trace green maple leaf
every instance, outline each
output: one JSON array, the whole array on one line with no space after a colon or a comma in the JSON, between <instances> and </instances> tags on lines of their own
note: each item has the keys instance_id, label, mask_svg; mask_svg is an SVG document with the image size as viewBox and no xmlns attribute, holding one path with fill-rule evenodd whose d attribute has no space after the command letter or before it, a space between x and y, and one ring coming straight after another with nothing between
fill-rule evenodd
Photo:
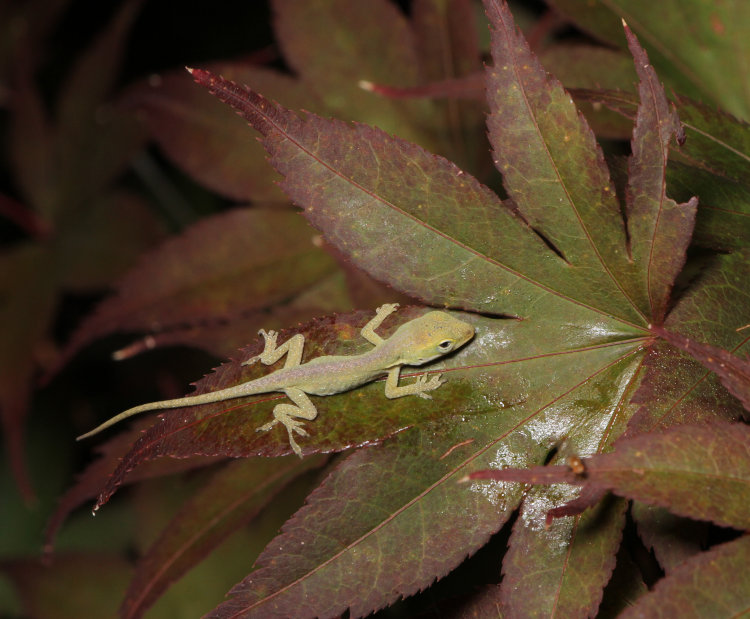
<instances>
[{"instance_id":1,"label":"green maple leaf","mask_svg":"<svg viewBox=\"0 0 750 619\"><path fill-rule=\"evenodd\" d=\"M747 58L750 51L750 42L747 36L747 26L750 16L750 7L741 0L731 0L720 5L712 5L697 1L679 2L671 0L659 4L659 11L654 11L654 5L646 0L551 0L551 4L584 31L615 46L625 49L628 44L620 28L621 20L625 20L642 41L659 75L675 90L702 100L714 102L737 117L747 120L750 116L749 101L747 94Z\"/></svg>"}]
</instances>

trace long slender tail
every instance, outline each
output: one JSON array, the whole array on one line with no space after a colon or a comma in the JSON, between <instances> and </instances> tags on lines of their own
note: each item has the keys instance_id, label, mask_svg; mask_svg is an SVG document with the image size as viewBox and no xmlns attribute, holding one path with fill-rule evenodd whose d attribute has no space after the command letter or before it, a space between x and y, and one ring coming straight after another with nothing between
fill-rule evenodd
<instances>
[{"instance_id":1,"label":"long slender tail","mask_svg":"<svg viewBox=\"0 0 750 619\"><path fill-rule=\"evenodd\" d=\"M254 381L242 384L213 392L197 395L148 403L131 408L111 418L92 430L76 438L79 441L90 437L129 417L148 411L177 408L200 405L251 395L259 392L251 386Z\"/></svg>"}]
</instances>

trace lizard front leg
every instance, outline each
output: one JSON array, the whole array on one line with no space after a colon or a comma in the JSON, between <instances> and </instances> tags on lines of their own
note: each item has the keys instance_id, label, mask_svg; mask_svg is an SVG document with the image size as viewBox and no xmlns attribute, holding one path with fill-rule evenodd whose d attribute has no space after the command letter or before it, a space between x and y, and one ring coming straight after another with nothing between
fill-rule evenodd
<instances>
[{"instance_id":1,"label":"lizard front leg","mask_svg":"<svg viewBox=\"0 0 750 619\"><path fill-rule=\"evenodd\" d=\"M399 386L398 384L401 365L389 370L386 381L385 388L385 394L387 398L393 399L410 395L415 395L427 399L431 399L431 396L426 392L434 390L440 387L445 382L440 375L435 376L429 379L424 375L420 375L415 382L408 385Z\"/></svg>"},{"instance_id":2,"label":"lizard front leg","mask_svg":"<svg viewBox=\"0 0 750 619\"><path fill-rule=\"evenodd\" d=\"M307 395L298 388L291 387L284 389L285 393L294 404L288 404L284 403L276 405L273 411L274 420L258 428L257 431L268 431L277 423L282 423L286 428L288 433L290 445L295 453L302 458L302 453L301 449L294 439L293 433L297 433L301 436L308 436L307 432L302 426L302 422L294 418L301 418L310 421L316 419L318 412L314 405Z\"/></svg>"},{"instance_id":3,"label":"lizard front leg","mask_svg":"<svg viewBox=\"0 0 750 619\"><path fill-rule=\"evenodd\" d=\"M261 329L258 333L264 338L265 344L264 349L260 355L251 358L242 363L242 365L250 365L259 360L266 365L271 365L277 362L280 358L286 354L287 358L284 367L292 367L300 365L302 357L304 345L304 335L300 334L296 334L279 347L276 342L278 336L277 332L272 330L268 331Z\"/></svg>"},{"instance_id":4,"label":"lizard front leg","mask_svg":"<svg viewBox=\"0 0 750 619\"><path fill-rule=\"evenodd\" d=\"M381 306L376 310L376 315L361 329L361 334L367 341L376 346L383 343L384 339L373 331L380 326L385 319L399 307L399 303L394 303L392 304L385 304Z\"/></svg>"}]
</instances>

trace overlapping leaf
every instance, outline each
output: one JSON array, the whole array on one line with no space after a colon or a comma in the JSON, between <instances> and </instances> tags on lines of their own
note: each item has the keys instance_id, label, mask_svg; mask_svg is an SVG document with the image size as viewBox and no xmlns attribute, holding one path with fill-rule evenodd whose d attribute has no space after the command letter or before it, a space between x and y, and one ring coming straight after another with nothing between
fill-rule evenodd
<instances>
[{"instance_id":1,"label":"overlapping leaf","mask_svg":"<svg viewBox=\"0 0 750 619\"><path fill-rule=\"evenodd\" d=\"M201 222L145 257L138 268L131 270L119 284L117 294L109 298L83 323L65 351L64 360L94 339L118 331L158 331L229 319L263 309L307 288L310 283L330 275L336 269L334 261L315 245L313 232L298 215L290 211L267 209L239 209Z\"/></svg>"},{"instance_id":2,"label":"overlapping leaf","mask_svg":"<svg viewBox=\"0 0 750 619\"><path fill-rule=\"evenodd\" d=\"M723 388L718 377L706 369L702 363L664 342L657 342L646 356L644 378L630 404L637 409L629 423L629 433L640 433L677 424L704 422L718 417L727 420L736 420L745 413L741 403ZM750 322L750 293L746 284L750 275L750 264L747 251L716 256L710 265L693 281L689 290L684 293L667 318L665 328L700 342L708 342L740 357L750 349L750 334L740 328Z\"/></svg>"},{"instance_id":3,"label":"overlapping leaf","mask_svg":"<svg viewBox=\"0 0 750 619\"><path fill-rule=\"evenodd\" d=\"M448 23L461 37L445 43L437 35L443 30L420 31L421 20L432 11L445 11L446 7L415 7L414 24L410 24L389 1L380 0L361 7L345 2L298 3L286 0L274 3L276 33L289 63L296 71L296 78L272 69L239 62L212 63L211 70L237 82L246 84L289 107L323 112L376 125L428 146L466 153L466 144L458 126L451 129L452 146L433 129L444 120L436 105L428 102L393 102L363 91L358 84L362 79L379 80L396 85L414 85L420 77L420 64L428 74L436 61L454 61L459 66L442 69L462 71L472 60L477 71L479 60L472 31L457 21L454 6ZM131 89L127 100L144 114L151 134L174 163L217 193L239 200L282 200L284 196L276 186L277 176L268 169L262 148L243 130L241 121L213 98L191 85L189 78L183 72L169 72ZM428 55L422 44L437 40L444 46L440 55ZM453 113L449 121L458 122Z\"/></svg>"},{"instance_id":4,"label":"overlapping leaf","mask_svg":"<svg viewBox=\"0 0 750 619\"><path fill-rule=\"evenodd\" d=\"M677 426L660 433L651 433L618 441L612 453L595 455L582 461L579 473L568 467L539 467L529 470L515 468L481 471L467 477L474 479L488 479L550 484L555 483L583 484L612 491L616 494L668 509L676 514L741 529L750 529L750 519L746 507L750 498L750 459L747 454L750 443L750 429L746 425L717 422L703 426Z\"/></svg>"},{"instance_id":5,"label":"overlapping leaf","mask_svg":"<svg viewBox=\"0 0 750 619\"><path fill-rule=\"evenodd\" d=\"M637 502L633 502L631 506L631 513L636 524L639 537L647 548L653 551L656 558L665 573L669 573L678 565L698 553L707 546L707 536L710 524L674 515L666 509Z\"/></svg>"},{"instance_id":6,"label":"overlapping leaf","mask_svg":"<svg viewBox=\"0 0 750 619\"><path fill-rule=\"evenodd\" d=\"M48 520L44 533L44 554L50 556L54 551L55 539L61 526L72 511L80 506L85 502L95 498L122 456L128 451L133 442L148 424L140 421L131 432L123 433L98 447L100 457L88 466L77 478L75 484L66 491L59 500L57 507ZM222 458L195 457L179 460L164 459L152 461L141 467L128 478L128 483L134 483L140 480L169 475L214 464Z\"/></svg>"},{"instance_id":7,"label":"overlapping leaf","mask_svg":"<svg viewBox=\"0 0 750 619\"><path fill-rule=\"evenodd\" d=\"M150 133L170 159L193 178L220 194L236 200L283 200L284 196L276 186L277 176L268 169L262 147L246 134L240 121L213 98L193 86L185 74L181 71L168 73L132 88L128 93L127 101L138 108L146 120ZM216 70L244 83L251 84L290 106L318 109L320 105L309 90L293 78L271 70L244 64L227 62L211 66Z\"/></svg>"},{"instance_id":8,"label":"overlapping leaf","mask_svg":"<svg viewBox=\"0 0 750 619\"><path fill-rule=\"evenodd\" d=\"M501 586L501 597L504 608L513 609L509 616L521 617L531 612L545 612L552 616L582 616L584 609L596 609L600 604L604 587L610 579L615 565L615 557L620 543L625 516L626 502L604 501L581 517L553 523L549 527L540 526L546 508L558 501L565 501L565 491L547 492L540 488L533 488L522 505L522 518L517 519L509 542L509 550L503 561L503 575L513 583Z\"/></svg>"},{"instance_id":9,"label":"overlapping leaf","mask_svg":"<svg viewBox=\"0 0 750 619\"><path fill-rule=\"evenodd\" d=\"M636 599L648 591L638 565L631 556L627 544L622 544L617 556L617 564L610 580L605 589L603 599L598 611L598 617L616 617Z\"/></svg>"},{"instance_id":10,"label":"overlapping leaf","mask_svg":"<svg viewBox=\"0 0 750 619\"><path fill-rule=\"evenodd\" d=\"M656 333L678 349L682 350L701 362L704 366L716 374L730 393L741 401L746 410L750 411L750 360L739 358L720 348L691 340L685 337L674 334L659 328Z\"/></svg>"},{"instance_id":11,"label":"overlapping leaf","mask_svg":"<svg viewBox=\"0 0 750 619\"><path fill-rule=\"evenodd\" d=\"M682 199L689 194L702 196L696 227L696 242L709 247L727 250L745 249L750 241L750 138L750 125L726 114L681 98L678 102L681 120L684 124L687 139L680 151L679 164L671 164L668 173L668 182L677 198Z\"/></svg>"},{"instance_id":12,"label":"overlapping leaf","mask_svg":"<svg viewBox=\"0 0 750 619\"><path fill-rule=\"evenodd\" d=\"M214 320L181 326L165 331L150 333L115 352L113 356L120 361L152 349L169 346L184 345L203 350L221 359L234 355L239 347L246 345L261 324L264 328L281 329L290 324L306 322L320 315L343 309L351 309L352 301L348 288L349 284L341 271L334 271L331 275L322 278L300 293L290 302L280 305L275 305L271 314L264 308L245 312L226 321ZM379 294L369 289L361 305L378 305L393 299L384 290Z\"/></svg>"},{"instance_id":13,"label":"overlapping leaf","mask_svg":"<svg viewBox=\"0 0 750 619\"><path fill-rule=\"evenodd\" d=\"M680 148L670 151L670 155L674 160L698 169L724 180L732 180L745 183L750 169L750 125L746 122L718 109L707 106L685 96L672 93L672 102L678 112L680 122L684 131L684 139L679 143ZM637 97L627 91L597 90L588 89L578 94L586 100L597 101L628 118L635 119L638 103Z\"/></svg>"},{"instance_id":14,"label":"overlapping leaf","mask_svg":"<svg viewBox=\"0 0 750 619\"><path fill-rule=\"evenodd\" d=\"M599 138L629 139L632 128L632 124L604 106L594 104L576 95L578 91L624 90L635 93L636 78L631 57L627 54L608 48L589 45L557 44L542 50L539 55L540 60L546 69L562 82L565 87L573 94L577 106L586 117L596 134Z\"/></svg>"},{"instance_id":15,"label":"overlapping leaf","mask_svg":"<svg viewBox=\"0 0 750 619\"><path fill-rule=\"evenodd\" d=\"M294 457L291 462L271 461L237 460L230 463L218 472L203 489L194 495L173 518L167 528L140 561L121 610L121 617L139 617L163 593L166 588L232 533L250 520L294 477L307 470L321 465L324 459L319 456L301 462Z\"/></svg>"},{"instance_id":16,"label":"overlapping leaf","mask_svg":"<svg viewBox=\"0 0 750 619\"><path fill-rule=\"evenodd\" d=\"M362 90L358 84L363 80L400 86L414 86L419 78L419 65L414 33L406 18L393 3L386 0L376 0L366 3L353 3L346 0L328 0L312 3L301 0L274 0L275 31L286 60L300 78L333 115L374 125L434 150L445 149L448 144L430 130L438 118L435 105L427 101L397 101L384 99Z\"/></svg>"},{"instance_id":17,"label":"overlapping leaf","mask_svg":"<svg viewBox=\"0 0 750 619\"><path fill-rule=\"evenodd\" d=\"M719 110L713 109L682 96L677 96L674 100L686 138L679 148L670 152L670 164L667 170L667 180L670 194L680 201L687 201L693 196L700 196L694 241L699 244L713 249L730 250L745 248L750 240L750 187L747 180L750 176L750 125ZM625 92L585 91L577 93L580 99L601 103L627 117L635 118L637 99Z\"/></svg>"},{"instance_id":18,"label":"overlapping leaf","mask_svg":"<svg viewBox=\"0 0 750 619\"><path fill-rule=\"evenodd\" d=\"M411 17L421 81L430 84L461 81L472 75L480 75L482 68L475 5L470 0L417 0L412 6ZM478 80L480 87L476 101L461 100L456 96L433 102L437 117L451 139L451 153L443 153L463 169L475 170L484 168L479 162L488 163L484 130L484 109L479 101L483 98L482 81ZM387 85L391 88L395 84L389 79Z\"/></svg>"},{"instance_id":19,"label":"overlapping leaf","mask_svg":"<svg viewBox=\"0 0 750 619\"><path fill-rule=\"evenodd\" d=\"M746 535L738 539L723 544L681 564L667 577L655 585L653 591L642 597L621 615L624 619L633 619L637 617L672 617L676 616L715 619L737 617L747 613L750 606L750 572L746 569L750 556L750 536Z\"/></svg>"},{"instance_id":20,"label":"overlapping leaf","mask_svg":"<svg viewBox=\"0 0 750 619\"><path fill-rule=\"evenodd\" d=\"M470 75L480 69L480 54L476 18L473 3L467 0L450 0L446 2L439 0L416 0L412 12L412 22L419 65L423 79L434 81Z\"/></svg>"},{"instance_id":21,"label":"overlapping leaf","mask_svg":"<svg viewBox=\"0 0 750 619\"><path fill-rule=\"evenodd\" d=\"M719 5L707 4L698 0L681 1L671 0L660 3L657 12L652 3L645 0L550 0L554 5L584 29L610 44L625 47L625 41L618 28L621 19L625 20L639 36L648 50L659 73L681 92L699 99L708 100L741 118L748 119L750 113L748 91L750 69L747 65L750 17L747 4L741 0L732 0Z\"/></svg>"},{"instance_id":22,"label":"overlapping leaf","mask_svg":"<svg viewBox=\"0 0 750 619\"><path fill-rule=\"evenodd\" d=\"M614 453L596 456L596 472L591 471L590 478L612 488L619 494L665 507L676 513L697 519L710 520L718 524L743 529L750 529L750 516L747 511L747 505L750 500L750 459L747 454L750 443L750 430L746 425L715 422L709 426L677 426L662 433L656 433L621 441Z\"/></svg>"}]
</instances>

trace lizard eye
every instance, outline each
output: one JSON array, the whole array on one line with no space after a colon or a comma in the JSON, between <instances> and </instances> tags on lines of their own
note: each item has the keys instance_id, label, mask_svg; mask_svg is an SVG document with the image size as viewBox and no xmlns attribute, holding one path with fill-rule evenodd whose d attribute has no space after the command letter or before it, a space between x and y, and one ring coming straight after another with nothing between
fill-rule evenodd
<instances>
[{"instance_id":1,"label":"lizard eye","mask_svg":"<svg viewBox=\"0 0 750 619\"><path fill-rule=\"evenodd\" d=\"M452 348L453 342L452 340L444 340L438 344L438 348L442 351L448 351Z\"/></svg>"}]
</instances>

